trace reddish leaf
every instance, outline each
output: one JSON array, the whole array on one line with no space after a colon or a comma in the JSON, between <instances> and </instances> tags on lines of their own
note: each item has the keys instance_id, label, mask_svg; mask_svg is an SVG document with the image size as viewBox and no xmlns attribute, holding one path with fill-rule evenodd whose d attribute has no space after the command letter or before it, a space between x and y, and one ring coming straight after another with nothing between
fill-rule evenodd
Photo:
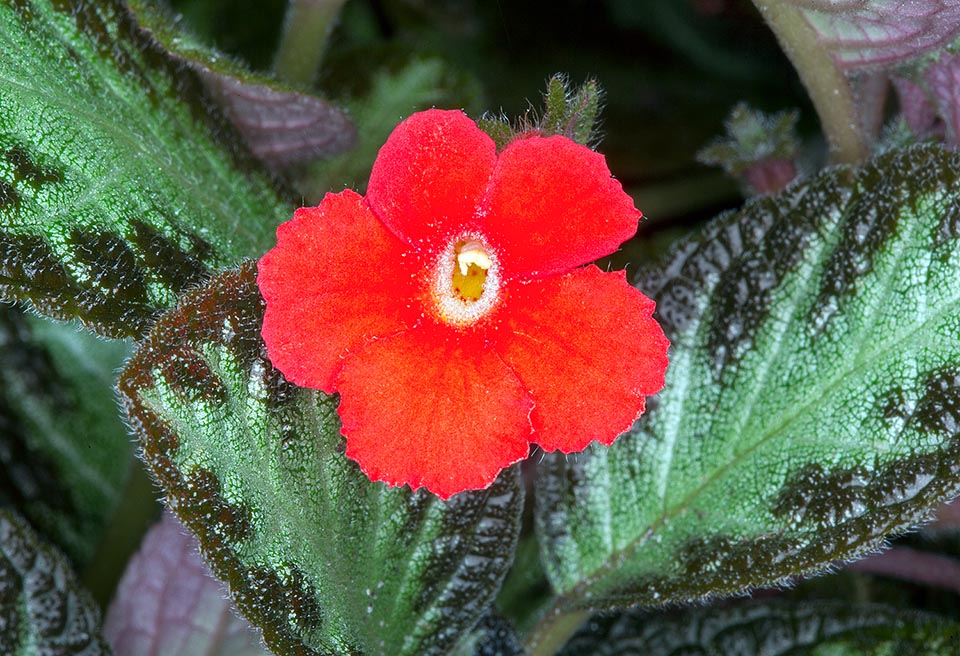
<instances>
[{"instance_id":1,"label":"reddish leaf","mask_svg":"<svg viewBox=\"0 0 960 656\"><path fill-rule=\"evenodd\" d=\"M148 656L158 654L177 654L255 656L270 654L261 643L259 634L233 610L224 585L214 578L200 556L197 538L188 532L171 513L165 512L160 522L149 531L138 554L130 561L107 615L103 633L118 656Z\"/></svg>"},{"instance_id":2,"label":"reddish leaf","mask_svg":"<svg viewBox=\"0 0 960 656\"><path fill-rule=\"evenodd\" d=\"M931 50L942 47L953 41L960 33L960 2L955 0L827 0L793 0L801 8L807 20L818 33L822 44L830 50L838 65L847 69L856 69L895 63L917 57Z\"/></svg>"}]
</instances>

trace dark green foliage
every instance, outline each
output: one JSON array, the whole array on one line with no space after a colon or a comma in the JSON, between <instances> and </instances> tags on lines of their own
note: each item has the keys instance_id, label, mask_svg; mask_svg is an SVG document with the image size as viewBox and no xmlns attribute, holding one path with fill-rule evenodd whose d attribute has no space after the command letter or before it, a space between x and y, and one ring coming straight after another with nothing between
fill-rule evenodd
<instances>
[{"instance_id":1,"label":"dark green foliage","mask_svg":"<svg viewBox=\"0 0 960 656\"><path fill-rule=\"evenodd\" d=\"M0 646L6 656L34 656L44 654L63 656L97 656L109 654L110 650L100 635L100 613L86 592L80 587L67 561L58 551L43 543L26 522L14 513L0 508Z\"/></svg>"},{"instance_id":2,"label":"dark green foliage","mask_svg":"<svg viewBox=\"0 0 960 656\"><path fill-rule=\"evenodd\" d=\"M100 539L100 533L113 512L133 462L133 449L126 429L118 415L113 389L114 372L127 354L127 344L101 341L71 325L56 324L26 314L14 307L0 306L0 489L0 505L12 505L77 563L86 563Z\"/></svg>"},{"instance_id":3,"label":"dark green foliage","mask_svg":"<svg viewBox=\"0 0 960 656\"><path fill-rule=\"evenodd\" d=\"M950 656L957 653L960 642L960 624L931 615L871 605L861 606L832 602L813 604L744 603L727 608L697 609L660 615L636 611L596 616L561 651L559 656L579 656L587 653L602 656L674 656L681 654L692 656L803 656L807 655L864 656L887 656L895 654L916 654L926 656Z\"/></svg>"},{"instance_id":4,"label":"dark green foliage","mask_svg":"<svg viewBox=\"0 0 960 656\"><path fill-rule=\"evenodd\" d=\"M0 83L0 298L27 302L40 312L61 319L77 318L92 330L112 338L141 335L160 310L171 305L179 292L202 281L209 271L265 251L275 225L289 213L265 176L256 172L242 148L224 149L224 144L239 144L236 134L226 127L193 69L168 53L119 0L102 1L4 0L0 5L0 53L4 75Z\"/></svg>"},{"instance_id":5,"label":"dark green foliage","mask_svg":"<svg viewBox=\"0 0 960 656\"><path fill-rule=\"evenodd\" d=\"M514 629L508 620L496 612L491 612L482 619L467 636L458 649L454 654L458 656L523 656L525 652Z\"/></svg>"}]
</instances>

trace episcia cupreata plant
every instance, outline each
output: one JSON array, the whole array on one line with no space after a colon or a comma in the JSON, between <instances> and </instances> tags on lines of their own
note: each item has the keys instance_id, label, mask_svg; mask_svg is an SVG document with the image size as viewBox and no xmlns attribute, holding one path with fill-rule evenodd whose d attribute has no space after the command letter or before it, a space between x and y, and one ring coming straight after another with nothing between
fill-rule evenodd
<instances>
[{"instance_id":1,"label":"episcia cupreata plant","mask_svg":"<svg viewBox=\"0 0 960 656\"><path fill-rule=\"evenodd\" d=\"M429 58L378 72L346 111L310 92L338 3L291 2L280 51L302 48L303 58L277 57L276 75L256 74L216 52L147 0L0 0L0 296L0 639L1 654L643 654L957 653L960 619L940 606L857 603L840 593L803 601L774 591L864 557L923 522L960 492L960 102L957 85L960 2L821 3L756 0L756 6L799 73L818 115L831 162L815 170L801 161L796 112L766 115L738 105L727 120L727 136L701 151L701 160L725 166L751 198L691 230L629 272L590 263L630 244L644 208L597 149L600 88L552 77L540 105L517 120L432 106L450 80ZM853 565L932 585L958 571L948 532L941 554L905 545ZM890 121L883 100L892 89L898 100Z\"/></svg>"}]
</instances>

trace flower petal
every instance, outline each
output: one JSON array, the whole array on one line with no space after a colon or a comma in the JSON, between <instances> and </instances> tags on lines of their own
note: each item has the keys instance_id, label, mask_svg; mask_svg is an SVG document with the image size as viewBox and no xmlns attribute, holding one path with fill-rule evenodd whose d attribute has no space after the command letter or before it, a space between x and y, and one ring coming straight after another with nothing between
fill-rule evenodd
<instances>
[{"instance_id":1,"label":"flower petal","mask_svg":"<svg viewBox=\"0 0 960 656\"><path fill-rule=\"evenodd\" d=\"M536 403L531 418L535 430L532 441L549 451L560 450L565 453L583 450L593 439L609 446L618 435L627 430L644 409L645 397L656 393L663 387L669 343L659 325L652 317L655 303L627 283L623 271L605 273L593 265L561 275L529 283L510 299L509 316L505 321L506 334L498 348L505 361L516 373Z\"/></svg>"},{"instance_id":2,"label":"flower petal","mask_svg":"<svg viewBox=\"0 0 960 656\"><path fill-rule=\"evenodd\" d=\"M356 461L369 478L397 486L408 483L413 490L423 486L444 500L459 491L487 487L504 468L528 456L530 429L529 415L532 404L519 382L501 360L481 343L428 325L373 343L346 361L337 383L342 399L338 409L347 443L346 455Z\"/></svg>"},{"instance_id":3,"label":"flower petal","mask_svg":"<svg viewBox=\"0 0 960 656\"><path fill-rule=\"evenodd\" d=\"M318 207L297 209L292 220L278 227L277 245L258 262L258 287L267 304L262 331L270 360L290 382L332 393L334 381L344 356L374 338L390 335L414 325L419 318L420 308L410 301L416 296L415 283L409 272L419 268L414 255L378 221L359 195L350 190L337 194L327 194Z\"/></svg>"},{"instance_id":4,"label":"flower petal","mask_svg":"<svg viewBox=\"0 0 960 656\"><path fill-rule=\"evenodd\" d=\"M485 215L483 227L491 241L497 245L506 270L537 277L563 272L613 252L625 241L634 235L641 215L618 181L612 178L603 156L564 137L555 136L547 138L534 137L513 141L501 153L483 204Z\"/></svg>"},{"instance_id":5,"label":"flower petal","mask_svg":"<svg viewBox=\"0 0 960 656\"><path fill-rule=\"evenodd\" d=\"M496 162L496 148L492 139L461 111L438 110L434 109L412 115L395 129L379 152L371 173L366 198L374 212L394 234L411 244L436 241L448 237L473 221Z\"/></svg>"}]
</instances>

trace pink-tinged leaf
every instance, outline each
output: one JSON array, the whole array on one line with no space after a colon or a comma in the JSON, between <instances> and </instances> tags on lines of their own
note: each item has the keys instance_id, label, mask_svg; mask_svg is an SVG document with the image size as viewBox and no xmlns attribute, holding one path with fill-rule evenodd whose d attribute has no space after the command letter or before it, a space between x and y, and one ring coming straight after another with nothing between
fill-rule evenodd
<instances>
[{"instance_id":1,"label":"pink-tinged leaf","mask_svg":"<svg viewBox=\"0 0 960 656\"><path fill-rule=\"evenodd\" d=\"M285 167L342 152L353 146L356 138L356 129L343 111L320 98L302 93L255 83L221 72L213 70L196 62L190 63L203 81L207 89L217 100L234 126L241 134L254 154L261 160L273 167Z\"/></svg>"},{"instance_id":2,"label":"pink-tinged leaf","mask_svg":"<svg viewBox=\"0 0 960 656\"><path fill-rule=\"evenodd\" d=\"M344 111L323 99L267 75L256 73L203 43L187 31L169 14L148 0L130 0L130 7L141 27L150 33L164 50L164 54L179 69L187 69L195 75L254 155L271 169L285 168L341 153L355 145L356 129Z\"/></svg>"},{"instance_id":3,"label":"pink-tinged leaf","mask_svg":"<svg viewBox=\"0 0 960 656\"><path fill-rule=\"evenodd\" d=\"M936 109L932 103L930 97L923 87L909 79L895 76L891 81L896 90L902 116L907 125L916 136L925 136L934 129L937 117Z\"/></svg>"},{"instance_id":4,"label":"pink-tinged leaf","mask_svg":"<svg viewBox=\"0 0 960 656\"><path fill-rule=\"evenodd\" d=\"M107 614L104 634L117 656L172 656L183 654L202 656L267 656L270 652L262 645L259 634L233 610L222 584L214 578L200 556L196 537L189 533L171 513L165 512L160 522L148 532L138 554L131 559Z\"/></svg>"},{"instance_id":5,"label":"pink-tinged leaf","mask_svg":"<svg viewBox=\"0 0 960 656\"><path fill-rule=\"evenodd\" d=\"M960 0L794 0L794 4L801 8L807 20L817 33L822 44L828 49L839 66L845 69L859 69L897 63L914 58L952 42L960 33Z\"/></svg>"},{"instance_id":6,"label":"pink-tinged leaf","mask_svg":"<svg viewBox=\"0 0 960 656\"><path fill-rule=\"evenodd\" d=\"M931 92L939 115L946 124L946 139L949 144L956 145L960 142L960 55L951 54L944 52L939 59L927 68L924 77Z\"/></svg>"},{"instance_id":7,"label":"pink-tinged leaf","mask_svg":"<svg viewBox=\"0 0 960 656\"><path fill-rule=\"evenodd\" d=\"M960 527L960 499L955 499L952 501L944 504L937 509L935 513L935 521L928 527L933 530L952 530Z\"/></svg>"},{"instance_id":8,"label":"pink-tinged leaf","mask_svg":"<svg viewBox=\"0 0 960 656\"><path fill-rule=\"evenodd\" d=\"M746 185L757 193L765 195L777 193L785 188L797 175L797 165L795 160L789 159L770 159L759 162L745 170L743 176Z\"/></svg>"},{"instance_id":9,"label":"pink-tinged leaf","mask_svg":"<svg viewBox=\"0 0 960 656\"><path fill-rule=\"evenodd\" d=\"M849 565L850 570L897 579L907 582L946 589L960 594L960 560L935 553L930 553L907 547L895 547L889 550L875 554Z\"/></svg>"}]
</instances>

